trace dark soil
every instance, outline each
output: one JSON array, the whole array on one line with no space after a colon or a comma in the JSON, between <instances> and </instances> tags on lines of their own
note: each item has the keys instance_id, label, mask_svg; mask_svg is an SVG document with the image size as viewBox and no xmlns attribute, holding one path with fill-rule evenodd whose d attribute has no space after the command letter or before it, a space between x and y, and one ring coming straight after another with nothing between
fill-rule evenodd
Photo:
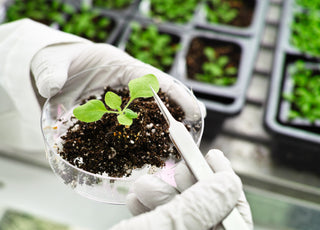
<instances>
[{"instance_id":1,"label":"dark soil","mask_svg":"<svg viewBox=\"0 0 320 230\"><path fill-rule=\"evenodd\" d=\"M62 138L64 142L63 148L58 151L61 156L66 160L77 167L86 171L97 174L107 173L108 176L117 177L129 176L133 169L142 167L146 164L150 164L154 166L161 167L165 165L165 159L171 156L177 159L181 158L177 150L172 146L170 138L168 134L168 126L156 103L153 98L149 98L143 99L139 98L134 100L128 107L139 114L137 119L134 119L133 123L129 128L119 124L115 114L105 114L102 119L96 122L87 123L76 120L73 126L69 128L66 134ZM177 120L182 121L184 118L184 113L180 107L168 98L166 94L160 91L158 94L165 103L172 114ZM105 92L112 91L121 96L125 105L129 99L129 93L128 89L123 89L116 91L110 88L106 88ZM93 96L89 99L97 98Z\"/></svg>"},{"instance_id":2,"label":"dark soil","mask_svg":"<svg viewBox=\"0 0 320 230\"><path fill-rule=\"evenodd\" d=\"M230 25L238 27L246 27L250 26L255 8L255 0L222 0L220 1L226 2L232 7L230 8L234 8L238 10L238 14L237 17L227 24ZM214 9L214 7L210 4L208 4L211 9Z\"/></svg>"},{"instance_id":3,"label":"dark soil","mask_svg":"<svg viewBox=\"0 0 320 230\"><path fill-rule=\"evenodd\" d=\"M220 41L221 40L215 40L204 38L198 37L193 39L191 43L186 57L187 67L187 74L190 79L196 80L196 74L203 73L202 68L203 63L207 62L208 60L204 53L204 48L208 46L213 48L215 50L217 57L224 55L228 56L229 60L230 60L228 66L233 66L239 68L240 59L241 55L241 49L239 45L233 43Z\"/></svg>"}]
</instances>

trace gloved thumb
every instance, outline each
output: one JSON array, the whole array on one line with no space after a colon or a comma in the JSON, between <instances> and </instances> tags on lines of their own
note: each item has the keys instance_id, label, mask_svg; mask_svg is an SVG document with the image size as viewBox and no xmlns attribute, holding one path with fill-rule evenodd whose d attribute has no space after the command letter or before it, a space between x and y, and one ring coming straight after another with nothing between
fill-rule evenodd
<instances>
[{"instance_id":1,"label":"gloved thumb","mask_svg":"<svg viewBox=\"0 0 320 230\"><path fill-rule=\"evenodd\" d=\"M41 96L48 98L58 93L65 83L68 77L68 71L72 61L80 53L87 43L67 43L65 44L51 45L40 50L33 58L31 64L31 70L35 79L36 85Z\"/></svg>"}]
</instances>

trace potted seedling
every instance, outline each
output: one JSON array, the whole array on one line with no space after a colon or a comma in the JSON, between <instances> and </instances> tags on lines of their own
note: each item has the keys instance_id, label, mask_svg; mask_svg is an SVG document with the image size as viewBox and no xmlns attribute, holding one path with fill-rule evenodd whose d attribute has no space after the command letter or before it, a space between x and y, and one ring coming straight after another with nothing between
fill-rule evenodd
<instances>
[{"instance_id":1,"label":"potted seedling","mask_svg":"<svg viewBox=\"0 0 320 230\"><path fill-rule=\"evenodd\" d=\"M239 40L228 37L213 36L212 34L208 34L198 33L191 37L189 42L188 49L183 52L184 63L180 63L179 74L180 76L184 76L185 83L191 87L196 95L202 99L204 99L207 107L217 112L220 112L226 116L238 113L242 107L239 102L242 97L242 93L244 93L250 77L250 68L244 69L244 66L251 66L253 61L251 54L248 54L248 44L243 40Z\"/></svg>"},{"instance_id":2,"label":"potted seedling","mask_svg":"<svg viewBox=\"0 0 320 230\"><path fill-rule=\"evenodd\" d=\"M136 58L155 67L156 67L165 72L169 72L174 64L176 54L180 48L179 39L176 35L165 32L161 32L155 25L151 24L144 26L136 22L129 25L120 45L120 47Z\"/></svg>"},{"instance_id":3,"label":"potted seedling","mask_svg":"<svg viewBox=\"0 0 320 230\"><path fill-rule=\"evenodd\" d=\"M299 6L305 8L317 10L320 10L320 2L316 0L296 0L295 3Z\"/></svg>"},{"instance_id":4,"label":"potted seedling","mask_svg":"<svg viewBox=\"0 0 320 230\"><path fill-rule=\"evenodd\" d=\"M16 1L8 2L5 21L9 22L24 18L28 18L50 26L55 23L62 24L66 22L65 14L71 14L75 13L75 8L71 5L64 2L60 0L40 0L20 1L14 0Z\"/></svg>"},{"instance_id":5,"label":"potted seedling","mask_svg":"<svg viewBox=\"0 0 320 230\"><path fill-rule=\"evenodd\" d=\"M210 114L207 119L208 123L215 127L215 130L210 130L210 137L219 133L226 118L238 114L241 110L244 104L246 91L251 75L252 68L254 61L254 54L251 49L252 44L246 39L232 37L220 34L211 33L207 33L203 31L192 31L194 32L185 34L184 39L184 48L178 53L176 67L174 72L176 77L192 89L194 94L205 104L207 109Z\"/></svg>"},{"instance_id":6,"label":"potted seedling","mask_svg":"<svg viewBox=\"0 0 320 230\"><path fill-rule=\"evenodd\" d=\"M207 60L207 61L202 64L202 69L201 73L197 73L194 78L199 81L207 83L216 85L225 86L233 85L236 81L237 71L237 67L234 66L229 64L229 57L225 55L217 56L217 55L214 49L210 47L205 47L204 50L204 55L206 56Z\"/></svg>"},{"instance_id":7,"label":"potted seedling","mask_svg":"<svg viewBox=\"0 0 320 230\"><path fill-rule=\"evenodd\" d=\"M106 42L110 37L115 30L116 24L113 19L86 5L82 5L80 9L76 13L68 15L68 20L60 25L60 29L65 32L71 33L82 37L86 38L95 42Z\"/></svg>"},{"instance_id":8,"label":"potted seedling","mask_svg":"<svg viewBox=\"0 0 320 230\"><path fill-rule=\"evenodd\" d=\"M210 30L217 31L234 34L241 36L258 36L261 32L261 28L264 24L264 19L265 11L267 11L268 1L254 0L205 0L202 4L200 9L196 16L195 22L198 27Z\"/></svg>"},{"instance_id":9,"label":"potted seedling","mask_svg":"<svg viewBox=\"0 0 320 230\"><path fill-rule=\"evenodd\" d=\"M47 101L43 109L42 124L49 162L55 173L68 185L84 196L101 201L111 203L123 204L133 182L142 175L150 173L163 176L168 180L168 175L172 175L173 165L180 160L180 155L174 147L169 137L167 124L152 96L151 87L156 91L174 117L185 124L198 144L202 133L203 118L197 103L189 90L172 78L166 78L159 84L158 78L153 74L146 74L129 81L128 85L110 83L106 74L111 71L113 79L119 77L124 80L132 77L132 72L116 72L127 67L121 66L107 66L88 70L70 79L60 93ZM166 84L174 88L175 97L178 93L182 98L175 99L163 90L167 88ZM149 67L134 67L135 70L146 72ZM182 108L187 108L191 105L197 105L186 111ZM183 106L182 101L189 102ZM91 76L94 81L90 81Z\"/></svg>"},{"instance_id":10,"label":"potted seedling","mask_svg":"<svg viewBox=\"0 0 320 230\"><path fill-rule=\"evenodd\" d=\"M183 1L171 0L164 1L158 0L143 0L140 4L140 14L151 18L159 22L166 22L176 24L185 24L189 23L192 19L196 11L199 1L200 0L187 0Z\"/></svg>"},{"instance_id":11,"label":"potted seedling","mask_svg":"<svg viewBox=\"0 0 320 230\"><path fill-rule=\"evenodd\" d=\"M129 17L130 17L135 14L136 11L138 7L139 1L140 0L115 0L111 1L97 0L92 0L90 3L93 8L98 8L103 11L105 12L114 13L118 15L122 15L120 16L124 18Z\"/></svg>"},{"instance_id":12,"label":"potted seedling","mask_svg":"<svg viewBox=\"0 0 320 230\"><path fill-rule=\"evenodd\" d=\"M283 96L282 109L280 112L280 118L282 122L296 125L311 126L318 126L320 118L320 80L319 63L317 64L306 63L302 60L298 60L287 68L287 73L285 81L284 91Z\"/></svg>"},{"instance_id":13,"label":"potted seedling","mask_svg":"<svg viewBox=\"0 0 320 230\"><path fill-rule=\"evenodd\" d=\"M293 21L291 23L290 27L291 31L290 42L291 46L303 53L314 56L320 56L320 43L318 40L313 38L320 36L319 27L320 19L318 11L310 10L309 9L308 13L301 11L294 13Z\"/></svg>"},{"instance_id":14,"label":"potted seedling","mask_svg":"<svg viewBox=\"0 0 320 230\"><path fill-rule=\"evenodd\" d=\"M235 23L236 19L239 14L239 8L244 5L243 2L237 2L218 0L210 0L212 1L207 1L204 7L206 15L206 18L209 23L213 23L230 24ZM248 15L249 21L248 19L249 23L247 22L242 26L246 26L250 23L251 19L252 12Z\"/></svg>"}]
</instances>

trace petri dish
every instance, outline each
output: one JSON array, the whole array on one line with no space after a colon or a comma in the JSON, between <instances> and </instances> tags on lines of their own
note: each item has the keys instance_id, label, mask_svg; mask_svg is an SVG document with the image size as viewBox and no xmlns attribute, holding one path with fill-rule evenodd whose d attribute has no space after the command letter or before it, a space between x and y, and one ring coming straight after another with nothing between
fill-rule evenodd
<instances>
[{"instance_id":1,"label":"petri dish","mask_svg":"<svg viewBox=\"0 0 320 230\"><path fill-rule=\"evenodd\" d=\"M125 204L127 194L131 192L133 183L141 176L147 174L154 174L171 184L174 185L174 170L176 165L179 161L170 158L166 159L165 166L160 168L151 167L151 165L146 165L141 168L133 170L130 176L124 177L111 177L106 174L97 174L89 172L77 167L61 157L59 153L59 149L63 148L63 140L60 138L65 134L69 127L73 125L74 119L71 119L73 109L80 104L82 100L94 95L100 95L104 92L104 87L109 86L114 88L125 87L131 79L151 73L158 77L161 89L185 111L185 120L182 122L186 124L190 127L190 132L195 142L199 145L202 137L204 124L204 115L201 109L201 105L190 90L178 80L152 67L137 65L109 65L107 66L101 66L85 70L69 78L66 82L64 86L55 96L48 98L43 107L41 119L41 127L45 145L46 154L51 167L54 172L62 182L84 197L98 201L113 204Z\"/></svg>"}]
</instances>

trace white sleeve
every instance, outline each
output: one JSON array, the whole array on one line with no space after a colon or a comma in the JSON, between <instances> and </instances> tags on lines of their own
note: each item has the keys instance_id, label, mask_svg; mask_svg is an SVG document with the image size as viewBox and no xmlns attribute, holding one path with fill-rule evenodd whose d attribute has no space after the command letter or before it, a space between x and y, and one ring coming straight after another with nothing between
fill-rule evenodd
<instances>
[{"instance_id":1,"label":"white sleeve","mask_svg":"<svg viewBox=\"0 0 320 230\"><path fill-rule=\"evenodd\" d=\"M76 36L59 31L28 19L24 19L9 23L0 26L0 151L16 153L19 152L35 154L44 150L40 127L40 120L41 110L32 86L30 75L30 64L33 57L41 48L51 45L61 43L89 42L89 41Z\"/></svg>"}]
</instances>

